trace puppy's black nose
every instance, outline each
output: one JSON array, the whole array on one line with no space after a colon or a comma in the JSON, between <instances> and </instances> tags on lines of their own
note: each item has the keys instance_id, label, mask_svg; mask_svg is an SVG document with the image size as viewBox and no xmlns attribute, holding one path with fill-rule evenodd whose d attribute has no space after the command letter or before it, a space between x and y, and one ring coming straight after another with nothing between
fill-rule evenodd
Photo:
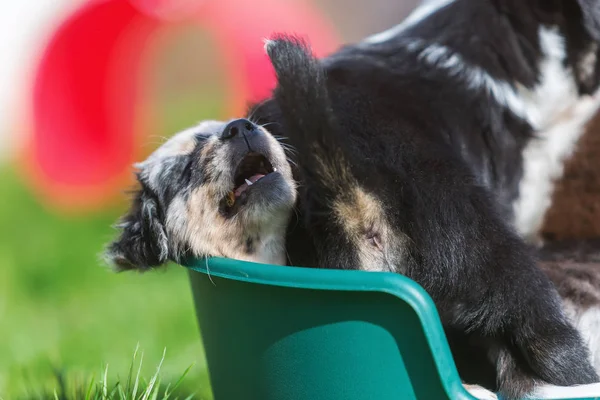
<instances>
[{"instance_id":1,"label":"puppy's black nose","mask_svg":"<svg viewBox=\"0 0 600 400\"><path fill-rule=\"evenodd\" d=\"M247 135L255 133L257 127L253 123L246 119L239 119L229 122L225 127L221 135L221 139L229 139L233 138L238 135Z\"/></svg>"}]
</instances>

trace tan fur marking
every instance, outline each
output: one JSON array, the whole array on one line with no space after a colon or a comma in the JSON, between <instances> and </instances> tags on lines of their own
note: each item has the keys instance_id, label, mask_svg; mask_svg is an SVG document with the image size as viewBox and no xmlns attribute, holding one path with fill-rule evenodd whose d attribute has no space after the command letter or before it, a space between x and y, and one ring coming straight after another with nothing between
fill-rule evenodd
<instances>
[{"instance_id":1,"label":"tan fur marking","mask_svg":"<svg viewBox=\"0 0 600 400\"><path fill-rule=\"evenodd\" d=\"M380 202L371 195L363 191L360 187L356 186L350 192L348 196L348 201L340 200L336 202L335 207L336 215L338 219L344 226L347 232L351 237L356 238L363 235L370 225L381 222L382 214L382 208Z\"/></svg>"},{"instance_id":2,"label":"tan fur marking","mask_svg":"<svg viewBox=\"0 0 600 400\"><path fill-rule=\"evenodd\" d=\"M389 225L386 219L381 202L372 195L364 191L358 184L339 198L334 205L334 214L357 250L360 260L359 269L370 271L380 271L403 272L402 263L406 246L409 240L403 233L394 231ZM370 231L376 232L382 241L378 246L374 246L368 242L367 236Z\"/></svg>"}]
</instances>

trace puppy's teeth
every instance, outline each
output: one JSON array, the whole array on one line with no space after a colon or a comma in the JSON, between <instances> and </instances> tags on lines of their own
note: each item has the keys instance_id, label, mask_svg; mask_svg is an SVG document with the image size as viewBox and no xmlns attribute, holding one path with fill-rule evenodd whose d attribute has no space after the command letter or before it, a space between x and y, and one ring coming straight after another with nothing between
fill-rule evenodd
<instances>
[{"instance_id":1,"label":"puppy's teeth","mask_svg":"<svg viewBox=\"0 0 600 400\"><path fill-rule=\"evenodd\" d=\"M277 172L277 169L275 168L273 168L273 172Z\"/></svg>"},{"instance_id":2,"label":"puppy's teeth","mask_svg":"<svg viewBox=\"0 0 600 400\"><path fill-rule=\"evenodd\" d=\"M253 183L247 179L245 179L246 184L249 186L251 186Z\"/></svg>"}]
</instances>

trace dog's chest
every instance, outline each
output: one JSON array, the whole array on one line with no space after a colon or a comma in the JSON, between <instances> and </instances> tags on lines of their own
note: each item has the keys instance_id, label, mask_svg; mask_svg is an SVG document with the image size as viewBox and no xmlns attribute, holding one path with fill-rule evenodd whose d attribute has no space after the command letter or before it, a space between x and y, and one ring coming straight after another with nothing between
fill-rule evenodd
<instances>
[{"instance_id":1,"label":"dog's chest","mask_svg":"<svg viewBox=\"0 0 600 400\"><path fill-rule=\"evenodd\" d=\"M590 119L594 116L600 105L600 92L596 93L592 96L580 96L571 70L564 65L566 54L562 38L552 31L540 31L540 38L545 56L540 64L540 76L538 84L532 89L522 88L517 89L518 104L514 112L529 123L533 129L533 136L523 150L523 175L519 184L519 195L513 204L515 226L521 235L532 242L537 242L540 229L546 212L551 205L554 182L562 176L564 163L572 154Z\"/></svg>"}]
</instances>

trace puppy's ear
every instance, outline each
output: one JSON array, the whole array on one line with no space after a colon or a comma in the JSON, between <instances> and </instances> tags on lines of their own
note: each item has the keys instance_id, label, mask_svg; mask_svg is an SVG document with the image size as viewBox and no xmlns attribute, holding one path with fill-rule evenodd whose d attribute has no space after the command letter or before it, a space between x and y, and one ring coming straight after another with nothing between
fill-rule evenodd
<instances>
[{"instance_id":1,"label":"puppy's ear","mask_svg":"<svg viewBox=\"0 0 600 400\"><path fill-rule=\"evenodd\" d=\"M600 1L596 0L577 0L578 3L581 9L583 21L586 29L592 38L597 41L600 41Z\"/></svg>"},{"instance_id":2,"label":"puppy's ear","mask_svg":"<svg viewBox=\"0 0 600 400\"><path fill-rule=\"evenodd\" d=\"M124 216L116 227L122 230L118 239L108 245L105 254L105 258L117 271L132 270L145 271L163 264L168 261L169 252L168 240L156 198L142 188L136 195L129 213Z\"/></svg>"}]
</instances>

